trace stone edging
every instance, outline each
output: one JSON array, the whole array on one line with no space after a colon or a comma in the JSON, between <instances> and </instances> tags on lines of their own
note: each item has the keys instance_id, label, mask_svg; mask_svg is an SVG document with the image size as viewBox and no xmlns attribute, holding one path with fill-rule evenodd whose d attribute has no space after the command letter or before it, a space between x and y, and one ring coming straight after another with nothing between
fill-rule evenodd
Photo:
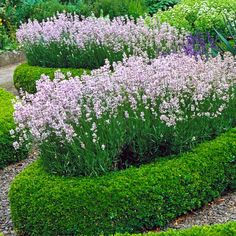
<instances>
[{"instance_id":1,"label":"stone edging","mask_svg":"<svg viewBox=\"0 0 236 236\"><path fill-rule=\"evenodd\" d=\"M2 67L13 64L22 62L26 60L25 55L22 51L6 51L8 52L1 53L0 56L0 67Z\"/></svg>"}]
</instances>

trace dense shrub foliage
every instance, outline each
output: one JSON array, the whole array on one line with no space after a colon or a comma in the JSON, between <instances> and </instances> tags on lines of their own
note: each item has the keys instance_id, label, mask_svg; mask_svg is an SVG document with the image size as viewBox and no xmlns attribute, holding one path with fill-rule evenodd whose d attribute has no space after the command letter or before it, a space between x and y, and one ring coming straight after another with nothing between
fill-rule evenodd
<instances>
[{"instance_id":1,"label":"dense shrub foliage","mask_svg":"<svg viewBox=\"0 0 236 236\"><path fill-rule=\"evenodd\" d=\"M14 72L14 83L15 87L19 90L21 89L29 93L35 93L36 91L36 85L37 81L41 78L41 75L45 75L50 77L52 80L54 77L54 75L57 70L59 70L66 75L69 71L71 75L71 76L75 77L76 76L80 76L85 73L89 73L89 70L80 69L68 68L62 68L58 69L54 68L46 68L34 66L31 66L27 64L22 64L18 66Z\"/></svg>"},{"instance_id":2,"label":"dense shrub foliage","mask_svg":"<svg viewBox=\"0 0 236 236\"><path fill-rule=\"evenodd\" d=\"M151 232L145 235L150 236L195 236L231 236L236 235L236 222L232 221L224 224L210 225L212 226L207 225L203 226L195 226L189 229L178 230L170 229L165 232ZM116 234L116 236L132 236L130 235L137 236L141 236L144 234Z\"/></svg>"},{"instance_id":3,"label":"dense shrub foliage","mask_svg":"<svg viewBox=\"0 0 236 236\"><path fill-rule=\"evenodd\" d=\"M139 232L145 229L152 229L156 227L164 226L167 222L188 211L201 206L219 196L221 192L230 186L235 186L236 165L236 130L234 129L215 140L202 144L191 152L180 156L161 160L155 163L143 165L139 168L132 168L122 171L110 173L101 177L65 178L46 173L39 160L25 170L16 178L11 187L10 196L12 219L17 230L21 233L27 235L95 235L131 232Z\"/></svg>"},{"instance_id":4,"label":"dense shrub foliage","mask_svg":"<svg viewBox=\"0 0 236 236\"><path fill-rule=\"evenodd\" d=\"M181 1L179 0L145 0L146 4L148 7L148 11L151 15L155 13L160 10L166 10L171 7L172 7Z\"/></svg>"},{"instance_id":5,"label":"dense shrub foliage","mask_svg":"<svg viewBox=\"0 0 236 236\"><path fill-rule=\"evenodd\" d=\"M171 27L167 24L160 25L153 21L152 27L147 27L144 22L143 18L139 18L136 22L124 17L118 17L111 21L107 18L102 18L89 17L82 20L77 16L59 14L58 16L41 23L37 21L30 22L23 24L17 32L17 37L20 43L24 47L29 64L48 67L60 67L87 68L91 69L98 68L104 64L106 58L111 62L122 60L124 53L127 55L138 54L142 54L146 53L152 58L164 53L168 53L177 51L181 49L184 42L184 36L178 32L175 28Z\"/></svg>"},{"instance_id":6,"label":"dense shrub foliage","mask_svg":"<svg viewBox=\"0 0 236 236\"><path fill-rule=\"evenodd\" d=\"M93 13L98 17L102 15L106 16L108 15L111 19L118 16L127 16L137 18L140 16L144 15L148 10L144 0L84 0L81 5L80 8L80 14L85 16L89 16L92 12Z\"/></svg>"},{"instance_id":7,"label":"dense shrub foliage","mask_svg":"<svg viewBox=\"0 0 236 236\"><path fill-rule=\"evenodd\" d=\"M226 55L224 60L219 57L210 59L206 62L200 58L196 60L183 54L174 54L152 60L140 57L131 57L114 65L111 72L109 64L82 77L64 80L66 76L60 73L56 73L56 78L53 82L45 76L37 83L37 94L26 96L25 100L16 103L15 119L21 132L28 133L28 139L32 138L39 144L43 161L46 168L53 173L65 175L97 175L111 170L123 168L130 165L150 162L154 157L177 153L190 148L195 144L201 141L212 137L231 127L235 124L236 105L235 107L235 88L236 78L234 58Z\"/></svg>"},{"instance_id":8,"label":"dense shrub foliage","mask_svg":"<svg viewBox=\"0 0 236 236\"><path fill-rule=\"evenodd\" d=\"M180 28L184 28L189 31L194 32L209 32L215 34L214 28L217 28L220 32L225 32L225 25L223 15L224 14L231 18L235 15L236 7L236 1L234 0L182 0L179 4L175 5L171 10L156 13L156 18L160 19L162 23L163 22L167 22L173 26Z\"/></svg>"},{"instance_id":9,"label":"dense shrub foliage","mask_svg":"<svg viewBox=\"0 0 236 236\"><path fill-rule=\"evenodd\" d=\"M0 89L0 169L11 163L18 161L26 157L26 152L22 150L24 149L18 150L16 151L13 147L14 138L10 136L10 130L14 129L15 127L14 121L13 118L13 108L12 101L15 97L11 94L2 89Z\"/></svg>"}]
</instances>

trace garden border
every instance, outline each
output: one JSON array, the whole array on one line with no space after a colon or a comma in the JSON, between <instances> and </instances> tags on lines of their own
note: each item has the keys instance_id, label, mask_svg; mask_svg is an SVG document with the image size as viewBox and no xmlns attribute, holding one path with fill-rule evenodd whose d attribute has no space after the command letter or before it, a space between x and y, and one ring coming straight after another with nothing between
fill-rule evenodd
<instances>
[{"instance_id":1,"label":"garden border","mask_svg":"<svg viewBox=\"0 0 236 236\"><path fill-rule=\"evenodd\" d=\"M101 177L61 177L48 174L44 170L40 160L24 170L14 181L10 190L10 197L12 217L15 228L21 233L31 235L107 235L117 233L133 233L164 226L170 221L190 210L197 208L215 199L226 189L235 187L236 181L236 129L232 129L214 140L203 143L189 152L180 155L161 159L153 163L144 165L139 168L132 167L122 171L113 172Z\"/></svg>"},{"instance_id":2,"label":"garden border","mask_svg":"<svg viewBox=\"0 0 236 236\"><path fill-rule=\"evenodd\" d=\"M170 229L165 232L150 232L146 235L149 236L188 236L192 235L201 236L228 236L236 234L236 221L231 221L233 222L228 222L224 224L209 225L199 226L193 226L192 228L186 229L177 230L175 229ZM143 234L116 234L116 236L143 236Z\"/></svg>"}]
</instances>

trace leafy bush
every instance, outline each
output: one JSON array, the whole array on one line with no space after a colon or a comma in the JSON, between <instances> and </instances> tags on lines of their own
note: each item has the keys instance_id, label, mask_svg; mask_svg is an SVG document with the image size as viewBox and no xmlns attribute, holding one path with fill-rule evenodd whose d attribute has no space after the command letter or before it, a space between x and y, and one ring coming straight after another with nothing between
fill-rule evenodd
<instances>
[{"instance_id":1,"label":"leafy bush","mask_svg":"<svg viewBox=\"0 0 236 236\"><path fill-rule=\"evenodd\" d=\"M234 16L236 9L236 1L234 0L190 0L182 0L179 4L175 5L171 10L157 13L155 17L159 19L163 22L167 22L173 26L179 28L183 28L193 33L196 32L208 32L215 35L214 27L215 28L222 32L225 32L225 26L223 17L223 13L227 15L227 16L231 18Z\"/></svg>"},{"instance_id":2,"label":"leafy bush","mask_svg":"<svg viewBox=\"0 0 236 236\"><path fill-rule=\"evenodd\" d=\"M93 11L95 15L99 17L101 15L101 11L104 16L109 15L110 19L115 17L128 15L137 18L142 15L144 15L146 11L146 8L144 0L94 0L92 4L90 10L90 16ZM83 10L82 13L83 15Z\"/></svg>"},{"instance_id":3,"label":"leafy bush","mask_svg":"<svg viewBox=\"0 0 236 236\"><path fill-rule=\"evenodd\" d=\"M0 169L1 169L9 164L20 160L26 157L26 150L23 148L19 149L21 150L16 151L13 147L14 138L10 136L10 130L15 128L15 126L13 118L13 109L12 100L15 97L11 94L2 89L0 89Z\"/></svg>"},{"instance_id":4,"label":"leafy bush","mask_svg":"<svg viewBox=\"0 0 236 236\"><path fill-rule=\"evenodd\" d=\"M172 7L177 4L177 3L181 1L179 0L145 0L146 4L148 7L148 11L151 15L155 13L160 10L166 10L171 7Z\"/></svg>"},{"instance_id":5,"label":"leafy bush","mask_svg":"<svg viewBox=\"0 0 236 236\"><path fill-rule=\"evenodd\" d=\"M36 65L46 67L61 67L86 68L91 69L98 68L104 64L106 58L111 62L122 60L124 53L127 55L147 53L151 57L155 57L160 54L172 52L180 50L184 40L184 36L178 32L175 28L171 27L167 24L160 25L153 21L152 28L148 28L145 24L143 18L139 18L137 24L133 21L125 17L119 17L111 21L105 18L88 17L81 21L80 17L76 15L74 16L67 14L59 14L58 16L40 24L38 21L30 22L21 26L17 33L18 40L25 50L29 65Z\"/></svg>"},{"instance_id":6,"label":"leafy bush","mask_svg":"<svg viewBox=\"0 0 236 236\"><path fill-rule=\"evenodd\" d=\"M41 21L48 18L48 17L52 17L58 13L56 12L60 12L62 13L64 11L73 13L75 12L79 13L79 5L75 5L69 4L66 5L62 4L57 0L51 0L47 1L43 0L39 0L35 1L26 1L17 7L16 11L16 15L18 23L28 21L28 19L32 19L33 20L35 19Z\"/></svg>"},{"instance_id":7,"label":"leafy bush","mask_svg":"<svg viewBox=\"0 0 236 236\"><path fill-rule=\"evenodd\" d=\"M209 59L206 63L200 57L198 61L183 54L174 54L152 60L140 57L131 57L113 65L112 71L109 64L100 69L91 72L91 75L82 76L81 79L73 78L66 80L64 74L56 73L56 80L52 81L45 77L37 82L37 94L26 96L25 100L16 104L15 119L22 134L31 140L33 138L39 146L44 165L48 171L62 175L98 175L108 171L124 168L128 166L152 161L155 156L165 156L171 153L177 153L189 149L197 143L213 137L235 125L236 103L236 75L233 57L226 56L224 61L219 57Z\"/></svg>"},{"instance_id":8,"label":"leafy bush","mask_svg":"<svg viewBox=\"0 0 236 236\"><path fill-rule=\"evenodd\" d=\"M34 66L30 66L27 64L21 64L15 69L14 74L14 83L15 87L19 90L21 89L29 93L35 93L36 91L36 83L40 78L42 74L49 76L52 80L54 77L54 75L57 70L61 70L60 71L65 74L69 72L75 77L76 76L80 76L85 73L89 73L89 70L80 69L68 68L62 68L58 69L54 68L46 68Z\"/></svg>"},{"instance_id":9,"label":"leafy bush","mask_svg":"<svg viewBox=\"0 0 236 236\"><path fill-rule=\"evenodd\" d=\"M207 225L203 226L195 226L189 229L178 230L170 229L165 232L152 232L145 234L148 236L194 236L192 235L199 236L231 236L236 235L236 222L232 221L224 224L210 225L212 226ZM137 236L141 236L144 234L116 234L116 236L132 236L130 235Z\"/></svg>"},{"instance_id":10,"label":"leafy bush","mask_svg":"<svg viewBox=\"0 0 236 236\"><path fill-rule=\"evenodd\" d=\"M16 30L16 26L13 22L9 13L9 8L10 2L8 1L5 3L0 2L0 51L3 50L12 50L16 48L16 39L15 34Z\"/></svg>"},{"instance_id":11,"label":"leafy bush","mask_svg":"<svg viewBox=\"0 0 236 236\"><path fill-rule=\"evenodd\" d=\"M24 235L94 235L132 232L139 232L145 229L151 229L164 226L167 222L188 211L199 207L216 198L229 186L236 183L236 159L236 130L234 129L215 140L202 144L191 152L175 157L164 159L154 163L144 165L139 168L132 168L122 171L110 173L102 177L66 178L48 174L43 170L41 160L35 163L18 175L11 186L10 193L11 213L15 228Z\"/></svg>"}]
</instances>

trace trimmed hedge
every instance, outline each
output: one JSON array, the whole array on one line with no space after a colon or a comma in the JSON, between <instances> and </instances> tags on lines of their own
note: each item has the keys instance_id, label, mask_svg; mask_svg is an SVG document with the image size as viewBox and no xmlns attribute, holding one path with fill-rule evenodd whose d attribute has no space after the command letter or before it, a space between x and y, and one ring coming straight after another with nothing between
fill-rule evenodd
<instances>
[{"instance_id":1,"label":"trimmed hedge","mask_svg":"<svg viewBox=\"0 0 236 236\"><path fill-rule=\"evenodd\" d=\"M29 93L35 93L36 91L36 81L40 79L41 75L44 74L48 76L53 79L54 77L54 73L59 69L57 68L47 68L35 66L31 66L26 63L20 65L15 69L14 74L14 84L17 90L22 89L23 91L27 91ZM66 68L58 68L64 73L71 72L72 76L80 76L85 72L89 73L89 70L82 69Z\"/></svg>"},{"instance_id":2,"label":"trimmed hedge","mask_svg":"<svg viewBox=\"0 0 236 236\"><path fill-rule=\"evenodd\" d=\"M51 175L45 172L40 159L19 174L11 186L10 192L11 214L15 227L20 233L28 235L92 235L120 233L132 233L139 232L144 229L150 229L163 226L170 221L192 209L197 208L216 198L228 187L235 187L236 178L236 128L212 141L206 142L189 152L181 155L162 159L151 164L144 165L139 168L132 167L123 171L113 172L101 177L62 177Z\"/></svg>"},{"instance_id":3,"label":"trimmed hedge","mask_svg":"<svg viewBox=\"0 0 236 236\"><path fill-rule=\"evenodd\" d=\"M3 89L0 89L0 169L1 169L9 164L19 161L26 157L26 152L27 151L22 149L17 151L13 148L13 144L14 140L11 136L9 132L10 130L15 128L15 126L13 116L13 109L12 100L14 99L14 95L8 92Z\"/></svg>"},{"instance_id":4,"label":"trimmed hedge","mask_svg":"<svg viewBox=\"0 0 236 236\"><path fill-rule=\"evenodd\" d=\"M155 232L151 232L145 235L150 236L232 236L236 235L236 221L233 222L229 222L224 224L219 224L211 226L207 225L203 226L195 226L189 229L178 230L170 229L168 231L164 232L159 232L161 233ZM141 236L144 234L116 234L116 236L131 236L129 235L136 236Z\"/></svg>"}]
</instances>

